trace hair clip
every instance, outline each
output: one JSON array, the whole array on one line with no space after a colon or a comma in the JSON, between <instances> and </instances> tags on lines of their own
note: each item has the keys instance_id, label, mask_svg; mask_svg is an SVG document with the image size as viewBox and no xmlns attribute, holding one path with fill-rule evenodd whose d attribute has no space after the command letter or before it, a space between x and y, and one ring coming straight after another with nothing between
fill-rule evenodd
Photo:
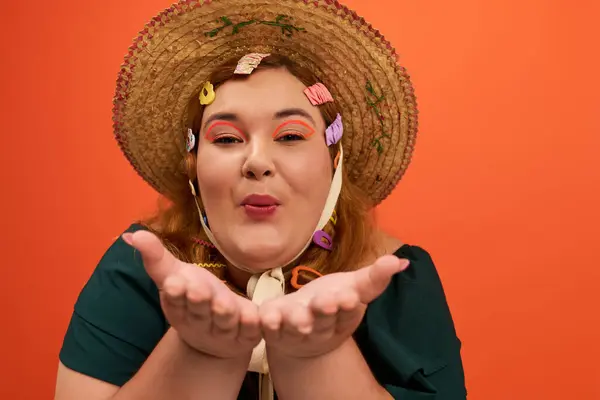
<instances>
[{"instance_id":1,"label":"hair clip","mask_svg":"<svg viewBox=\"0 0 600 400\"><path fill-rule=\"evenodd\" d=\"M334 160L334 168L337 169L337 168L341 154L341 153L338 149L338 152Z\"/></svg>"},{"instance_id":2,"label":"hair clip","mask_svg":"<svg viewBox=\"0 0 600 400\"><path fill-rule=\"evenodd\" d=\"M321 273L311 268L304 266L298 266L292 269L292 277L290 281L291 286L295 288L296 289L300 289L303 285L304 287L303 283L302 285L298 283L299 273L302 271L308 272L314 274L318 278L323 276Z\"/></svg>"},{"instance_id":3,"label":"hair clip","mask_svg":"<svg viewBox=\"0 0 600 400\"><path fill-rule=\"evenodd\" d=\"M220 263L195 263L196 266L203 268L222 268L226 267L226 264Z\"/></svg>"},{"instance_id":4,"label":"hair clip","mask_svg":"<svg viewBox=\"0 0 600 400\"><path fill-rule=\"evenodd\" d=\"M322 230L319 230L314 233L313 238L313 242L324 249L331 251L332 249L332 238L326 232Z\"/></svg>"},{"instance_id":5,"label":"hair clip","mask_svg":"<svg viewBox=\"0 0 600 400\"><path fill-rule=\"evenodd\" d=\"M208 105L212 103L215 99L215 95L214 86L208 81L203 84L199 96L200 104L203 105Z\"/></svg>"},{"instance_id":6,"label":"hair clip","mask_svg":"<svg viewBox=\"0 0 600 400\"><path fill-rule=\"evenodd\" d=\"M211 248L215 248L215 246L211 243L207 241L197 238L192 238L193 241L198 244L205 247Z\"/></svg>"},{"instance_id":7,"label":"hair clip","mask_svg":"<svg viewBox=\"0 0 600 400\"><path fill-rule=\"evenodd\" d=\"M203 221L205 225L209 230L210 228L207 216L205 212L203 211L201 216L202 216Z\"/></svg>"},{"instance_id":8,"label":"hair clip","mask_svg":"<svg viewBox=\"0 0 600 400\"><path fill-rule=\"evenodd\" d=\"M189 152L193 150L195 146L195 136L191 128L188 128L186 142L186 151Z\"/></svg>"},{"instance_id":9,"label":"hair clip","mask_svg":"<svg viewBox=\"0 0 600 400\"><path fill-rule=\"evenodd\" d=\"M271 54L267 53L250 53L245 55L239 60L235 70L233 74L251 74L255 68L257 68L263 58L265 58Z\"/></svg>"},{"instance_id":10,"label":"hair clip","mask_svg":"<svg viewBox=\"0 0 600 400\"><path fill-rule=\"evenodd\" d=\"M327 102L333 102L334 100L331 94L324 84L318 83L308 87L304 90L304 94L306 95L313 106L320 105Z\"/></svg>"},{"instance_id":11,"label":"hair clip","mask_svg":"<svg viewBox=\"0 0 600 400\"><path fill-rule=\"evenodd\" d=\"M333 210L333 212L331 216L330 217L330 221L334 224L332 225L336 225L337 221L337 214L335 210Z\"/></svg>"},{"instance_id":12,"label":"hair clip","mask_svg":"<svg viewBox=\"0 0 600 400\"><path fill-rule=\"evenodd\" d=\"M326 139L327 147L337 143L341 138L343 134L343 130L342 117L338 112L336 119L327 127L326 132Z\"/></svg>"}]
</instances>

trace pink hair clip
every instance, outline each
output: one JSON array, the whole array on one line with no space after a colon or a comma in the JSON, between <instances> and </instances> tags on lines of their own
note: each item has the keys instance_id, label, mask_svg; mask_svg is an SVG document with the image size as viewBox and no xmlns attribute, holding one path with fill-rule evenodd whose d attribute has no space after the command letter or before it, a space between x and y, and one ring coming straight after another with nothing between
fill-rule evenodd
<instances>
[{"instance_id":1,"label":"pink hair clip","mask_svg":"<svg viewBox=\"0 0 600 400\"><path fill-rule=\"evenodd\" d=\"M313 106L320 105L327 102L333 102L334 100L331 94L324 84L318 83L304 89L304 92Z\"/></svg>"}]
</instances>

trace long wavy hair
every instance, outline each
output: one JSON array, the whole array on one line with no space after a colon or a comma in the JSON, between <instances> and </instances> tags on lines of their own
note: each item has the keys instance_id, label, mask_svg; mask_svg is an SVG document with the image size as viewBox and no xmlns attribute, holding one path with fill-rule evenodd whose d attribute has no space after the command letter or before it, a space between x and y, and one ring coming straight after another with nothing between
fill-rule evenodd
<instances>
[{"instance_id":1,"label":"long wavy hair","mask_svg":"<svg viewBox=\"0 0 600 400\"><path fill-rule=\"evenodd\" d=\"M337 217L335 224L330 220L323 230L333 238L333 247L330 252L312 243L294 264L309 267L323 274L354 270L361 267L360 263L375 252L374 233L375 231L371 204L367 195L349 180L344 169L341 192L335 208ZM142 222L161 239L167 248L183 261L200 264L225 264L226 260L209 242L202 228L194 197L191 190L175 194L170 200L163 199L156 214ZM256 70L284 68L307 86L318 83L319 79L308 69L303 67L283 56L272 54L262 60ZM239 80L248 79L245 75L233 74L239 59L231 59L214 70L208 80L213 84L215 90L226 81L234 79ZM198 141L204 108L198 101L198 96L193 96L188 108L189 114L188 126L192 129ZM185 179L189 179L195 187L201 210L203 211L197 183L196 170L196 151L191 151L182 161L181 169ZM326 127L334 121L339 111L335 102L329 102L319 106ZM329 148L332 166L342 141ZM209 268L213 273L223 279L227 278L223 268ZM312 276L304 275L304 283L311 280ZM288 283L288 291L293 290Z\"/></svg>"}]
</instances>

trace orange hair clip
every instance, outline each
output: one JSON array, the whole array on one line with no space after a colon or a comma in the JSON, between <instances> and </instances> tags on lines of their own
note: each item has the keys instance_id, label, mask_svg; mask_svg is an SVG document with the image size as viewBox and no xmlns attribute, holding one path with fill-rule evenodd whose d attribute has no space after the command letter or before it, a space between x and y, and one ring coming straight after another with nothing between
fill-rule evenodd
<instances>
[{"instance_id":1,"label":"orange hair clip","mask_svg":"<svg viewBox=\"0 0 600 400\"><path fill-rule=\"evenodd\" d=\"M292 287L296 289L300 289L300 288L305 285L300 285L298 282L299 275L300 271L303 271L312 273L318 277L322 277L323 275L319 272L311 268L304 266L298 266L292 269L292 277L290 282Z\"/></svg>"}]
</instances>

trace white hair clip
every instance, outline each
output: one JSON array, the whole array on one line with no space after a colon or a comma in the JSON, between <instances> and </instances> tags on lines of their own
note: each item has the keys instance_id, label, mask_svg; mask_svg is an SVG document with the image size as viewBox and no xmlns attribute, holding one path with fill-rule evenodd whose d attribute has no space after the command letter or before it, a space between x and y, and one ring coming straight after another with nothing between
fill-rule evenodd
<instances>
[{"instance_id":1,"label":"white hair clip","mask_svg":"<svg viewBox=\"0 0 600 400\"><path fill-rule=\"evenodd\" d=\"M191 128L188 128L186 142L186 151L189 152L193 150L195 146L195 140L196 142L195 136Z\"/></svg>"}]
</instances>

